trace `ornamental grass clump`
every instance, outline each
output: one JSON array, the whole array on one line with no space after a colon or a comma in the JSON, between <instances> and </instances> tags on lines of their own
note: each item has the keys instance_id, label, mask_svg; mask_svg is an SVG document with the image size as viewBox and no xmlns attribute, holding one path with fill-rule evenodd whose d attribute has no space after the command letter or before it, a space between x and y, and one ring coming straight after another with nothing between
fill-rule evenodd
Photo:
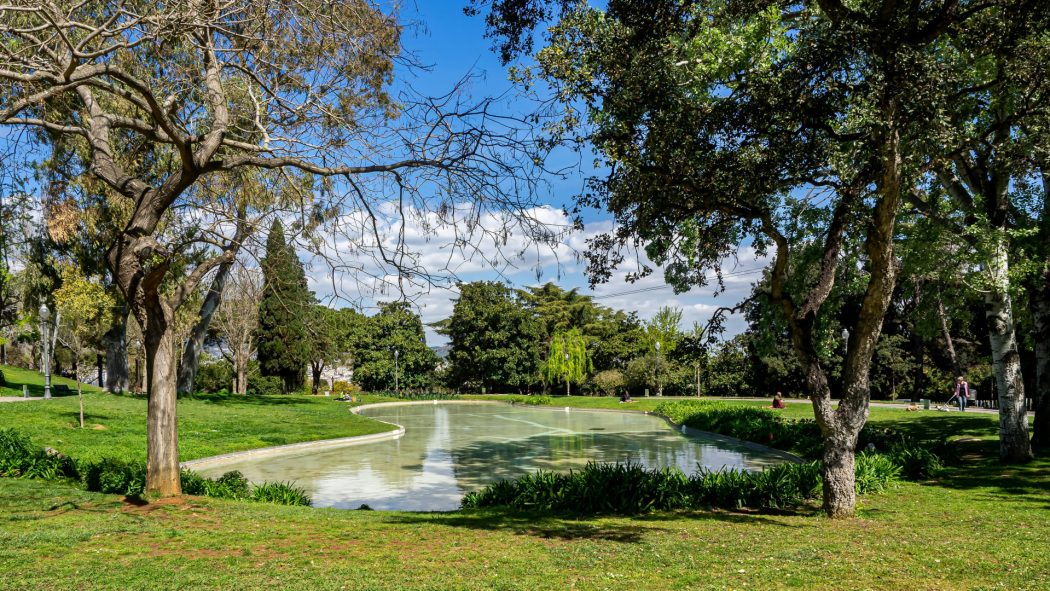
<instances>
[{"instance_id":1,"label":"ornamental grass clump","mask_svg":"<svg viewBox=\"0 0 1050 591\"><path fill-rule=\"evenodd\" d=\"M855 466L855 484L857 493L862 495L878 493L896 485L900 481L901 467L893 461L891 457L884 454L863 452L856 455Z\"/></svg>"},{"instance_id":2,"label":"ornamental grass clump","mask_svg":"<svg viewBox=\"0 0 1050 591\"><path fill-rule=\"evenodd\" d=\"M312 505L312 500L305 490L291 483L281 482L266 482L253 486L250 498L257 502L263 502L281 505L298 506L308 506Z\"/></svg>"},{"instance_id":3,"label":"ornamental grass clump","mask_svg":"<svg viewBox=\"0 0 1050 591\"><path fill-rule=\"evenodd\" d=\"M564 474L542 471L523 476L514 481L502 480L465 496L462 502L462 508L504 507L528 511L582 514L620 514L627 515L651 512L711 508L781 508L798 505L819 494L819 467L817 463L779 465L758 473L751 473L735 470L700 470L690 478L676 468L650 470L634 463L618 464L589 463L584 469Z\"/></svg>"},{"instance_id":4,"label":"ornamental grass clump","mask_svg":"<svg viewBox=\"0 0 1050 591\"><path fill-rule=\"evenodd\" d=\"M28 437L13 429L2 429L0 433L0 476L51 480L64 477L72 477L76 475L76 466L70 459L60 454L35 446Z\"/></svg>"}]
</instances>

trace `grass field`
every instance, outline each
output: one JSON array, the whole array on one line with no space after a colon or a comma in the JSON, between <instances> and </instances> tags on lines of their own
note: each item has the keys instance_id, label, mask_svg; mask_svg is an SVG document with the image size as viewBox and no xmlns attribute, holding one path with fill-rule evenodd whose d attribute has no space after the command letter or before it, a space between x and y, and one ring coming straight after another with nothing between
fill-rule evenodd
<instances>
[{"instance_id":1,"label":"grass field","mask_svg":"<svg viewBox=\"0 0 1050 591\"><path fill-rule=\"evenodd\" d=\"M144 504L113 496L94 494L56 483L0 478L0 589L428 589L690 589L989 589L1047 590L1050 573L1050 458L1019 467L1001 466L994 456L997 424L994 415L927 413L875 408L871 420L937 439L943 434L960 435L964 461L929 482L904 484L882 495L862 497L856 520L826 520L812 507L793 512L695 512L580 519L495 512L418 513L347 511L273 506L188 497ZM269 443L262 438L308 436L349 430L356 422L339 402L285 396L271 401L208 399L179 401L185 457ZM69 449L102 452L93 435L112 433L112 449L143 444L144 400L89 394L88 407L106 431L70 433L75 399L0 405L0 427L24 420L40 444L61 439ZM556 405L623 407L611 399L558 399ZM788 407L792 415L806 416L809 407ZM642 401L630 407L643 410L658 401Z\"/></svg>"},{"instance_id":2,"label":"grass field","mask_svg":"<svg viewBox=\"0 0 1050 591\"><path fill-rule=\"evenodd\" d=\"M331 398L291 395L270 397L204 396L180 400L178 404L180 459L188 460L241 450L305 441L345 437L387 431L393 427L349 413L347 405ZM0 427L14 427L28 435L39 445L51 447L78 459L98 458L105 456L145 460L146 422L146 397L109 395L95 389L85 394L85 429L79 429L79 409L77 396L61 397L46 401L0 403ZM9 368L3 367L6 376Z\"/></svg>"},{"instance_id":3,"label":"grass field","mask_svg":"<svg viewBox=\"0 0 1050 591\"><path fill-rule=\"evenodd\" d=\"M44 396L44 379L38 372L12 366L0 365L0 370L4 373L6 385L0 386L0 396L14 396L19 397L23 396L22 384L28 385L28 394L35 397ZM66 385L74 395L76 391L76 382L74 380L52 375L52 385ZM86 392L99 392L99 388L84 383L81 388Z\"/></svg>"}]
</instances>

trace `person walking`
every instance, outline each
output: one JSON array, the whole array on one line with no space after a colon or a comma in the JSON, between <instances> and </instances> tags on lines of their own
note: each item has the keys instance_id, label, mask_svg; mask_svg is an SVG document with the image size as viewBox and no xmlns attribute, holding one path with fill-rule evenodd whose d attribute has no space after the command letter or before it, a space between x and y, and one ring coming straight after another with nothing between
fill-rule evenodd
<instances>
[{"instance_id":1,"label":"person walking","mask_svg":"<svg viewBox=\"0 0 1050 591\"><path fill-rule=\"evenodd\" d=\"M958 400L959 410L962 412L966 410L967 401L969 396L969 388L967 383L963 376L958 376L956 379L956 383L955 396Z\"/></svg>"}]
</instances>

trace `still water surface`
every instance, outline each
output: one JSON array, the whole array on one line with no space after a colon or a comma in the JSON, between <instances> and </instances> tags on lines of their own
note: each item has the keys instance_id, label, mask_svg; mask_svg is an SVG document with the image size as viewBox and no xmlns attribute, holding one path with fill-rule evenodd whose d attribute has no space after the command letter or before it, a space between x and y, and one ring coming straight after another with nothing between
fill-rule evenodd
<instances>
[{"instance_id":1,"label":"still water surface","mask_svg":"<svg viewBox=\"0 0 1050 591\"><path fill-rule=\"evenodd\" d=\"M784 461L780 455L679 433L658 417L632 413L598 412L488 404L444 404L440 403L364 408L361 415L404 426L404 437L362 445L289 453L271 457L234 460L199 470L202 474L213 477L230 470L239 470L251 481L294 481L309 493L317 507L357 508L362 504L385 510L438 511L457 509L463 494L504 478L510 479L539 470L566 471L584 466L588 461L639 463L649 468L677 466L689 475L700 465L713 469L729 467L753 470Z\"/></svg>"}]
</instances>

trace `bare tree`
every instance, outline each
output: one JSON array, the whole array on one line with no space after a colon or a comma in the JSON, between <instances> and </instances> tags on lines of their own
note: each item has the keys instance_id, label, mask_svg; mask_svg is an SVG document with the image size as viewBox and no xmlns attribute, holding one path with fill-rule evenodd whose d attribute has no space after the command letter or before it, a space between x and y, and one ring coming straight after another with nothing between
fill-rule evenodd
<instances>
[{"instance_id":1,"label":"bare tree","mask_svg":"<svg viewBox=\"0 0 1050 591\"><path fill-rule=\"evenodd\" d=\"M262 278L258 272L239 265L232 269L226 281L226 289L213 318L213 324L221 339L220 349L223 355L232 364L234 375L233 392L244 396L247 392L247 372L249 363L256 351L256 342L254 336L258 323L259 302L262 296Z\"/></svg>"},{"instance_id":2,"label":"bare tree","mask_svg":"<svg viewBox=\"0 0 1050 591\"><path fill-rule=\"evenodd\" d=\"M302 232L333 222L332 231L345 232L349 251L366 236L378 234L375 215L420 216L439 225L456 224L455 243L460 249L480 232L478 222L487 211L519 211L529 207L536 162L528 129L493 114L492 100L469 104L456 93L433 100L390 96L388 89L401 50L398 18L363 0L230 1L184 0L161 4L132 0L120 3L14 0L0 7L0 123L35 128L84 145L84 168L126 201L127 220L106 257L115 281L142 329L148 369L147 491L163 495L180 494L176 408L175 315L212 271L235 258L228 246L235 233L222 198L206 190L209 176L241 169L269 169L289 178L289 201L298 201ZM374 241L380 262L393 269L394 284L432 272L404 256L404 234L389 242L377 236ZM197 264L184 266L192 249L203 255ZM144 145L150 165L141 166ZM520 219L526 228L535 227L528 217Z\"/></svg>"}]
</instances>

